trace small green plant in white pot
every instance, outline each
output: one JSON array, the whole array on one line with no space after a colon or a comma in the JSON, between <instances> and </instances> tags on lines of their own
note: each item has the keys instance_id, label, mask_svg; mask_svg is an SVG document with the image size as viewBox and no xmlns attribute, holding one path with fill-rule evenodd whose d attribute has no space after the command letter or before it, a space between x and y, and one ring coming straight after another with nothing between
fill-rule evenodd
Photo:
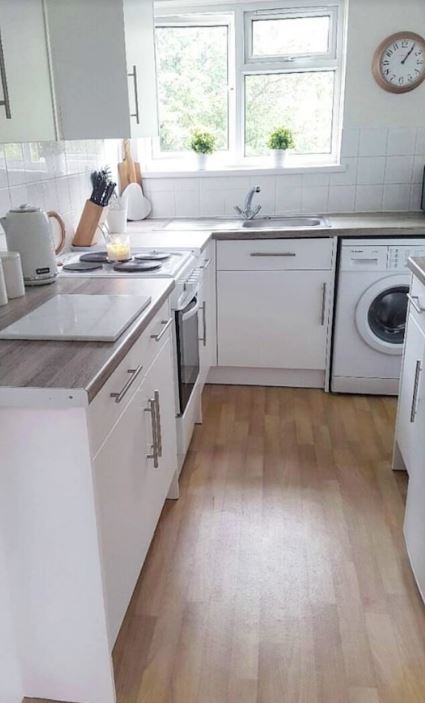
<instances>
[{"instance_id":1,"label":"small green plant in white pot","mask_svg":"<svg viewBox=\"0 0 425 703\"><path fill-rule=\"evenodd\" d=\"M196 154L198 162L198 168L203 171L206 167L208 155L211 155L215 150L216 139L214 135L206 131L197 130L193 134L191 140L191 148Z\"/></svg>"},{"instance_id":2,"label":"small green plant in white pot","mask_svg":"<svg viewBox=\"0 0 425 703\"><path fill-rule=\"evenodd\" d=\"M273 130L268 139L268 147L273 153L276 167L283 167L286 159L287 151L290 149L294 148L295 144L292 131L288 128L284 127L278 127Z\"/></svg>"}]
</instances>

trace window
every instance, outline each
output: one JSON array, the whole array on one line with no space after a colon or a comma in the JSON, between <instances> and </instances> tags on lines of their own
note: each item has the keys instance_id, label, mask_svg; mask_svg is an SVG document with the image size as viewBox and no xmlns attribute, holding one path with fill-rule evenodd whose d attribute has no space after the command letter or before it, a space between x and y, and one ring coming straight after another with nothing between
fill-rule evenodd
<instances>
[{"instance_id":1,"label":"window","mask_svg":"<svg viewBox=\"0 0 425 703\"><path fill-rule=\"evenodd\" d=\"M190 149L191 133L197 129L206 129L216 136L217 163L239 164L255 164L268 155L267 141L271 131L278 126L289 126L294 133L295 149L290 153L293 166L337 162L339 135L339 113L342 77L343 0L319 6L312 0L312 7L282 0L268 5L230 5L226 14L201 11L156 18L156 42L160 129L160 137L154 147L154 158L183 158Z\"/></svg>"}]
</instances>

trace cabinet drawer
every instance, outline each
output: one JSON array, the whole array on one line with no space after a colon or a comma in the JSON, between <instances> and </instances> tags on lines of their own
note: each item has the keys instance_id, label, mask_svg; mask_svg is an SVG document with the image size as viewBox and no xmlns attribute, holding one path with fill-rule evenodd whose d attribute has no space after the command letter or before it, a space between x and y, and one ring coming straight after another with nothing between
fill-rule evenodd
<instances>
[{"instance_id":1,"label":"cabinet drawer","mask_svg":"<svg viewBox=\"0 0 425 703\"><path fill-rule=\"evenodd\" d=\"M415 276L413 276L410 295L414 302L410 304L410 313L417 323L422 332L425 334L425 285ZM424 309L423 311L419 311L418 309Z\"/></svg>"},{"instance_id":2,"label":"cabinet drawer","mask_svg":"<svg viewBox=\"0 0 425 703\"><path fill-rule=\"evenodd\" d=\"M140 386L149 367L169 335L169 330L159 342L151 335L157 335L164 327L163 322L170 320L169 304L167 300L153 319L131 348L128 353L106 382L90 405L88 413L91 450L92 457L96 454L104 440L116 422L135 392ZM137 369L143 365L137 376L122 397L122 401L116 403L116 398L111 397L111 393L120 393L131 378L129 369Z\"/></svg>"},{"instance_id":3,"label":"cabinet drawer","mask_svg":"<svg viewBox=\"0 0 425 703\"><path fill-rule=\"evenodd\" d=\"M217 245L217 270L290 270L305 269L318 270L331 269L332 263L333 242L332 238L318 239L281 239L257 240L219 241Z\"/></svg>"}]
</instances>

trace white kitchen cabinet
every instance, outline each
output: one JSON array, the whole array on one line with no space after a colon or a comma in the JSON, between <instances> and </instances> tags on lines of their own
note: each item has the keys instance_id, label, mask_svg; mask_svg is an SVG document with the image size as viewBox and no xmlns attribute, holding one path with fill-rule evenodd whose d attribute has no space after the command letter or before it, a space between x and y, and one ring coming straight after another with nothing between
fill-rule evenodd
<instances>
[{"instance_id":1,"label":"white kitchen cabinet","mask_svg":"<svg viewBox=\"0 0 425 703\"><path fill-rule=\"evenodd\" d=\"M94 460L95 483L98 502L110 645L112 649L145 558L176 467L176 437L172 347L171 335L168 334L166 341L131 398Z\"/></svg>"},{"instance_id":2,"label":"white kitchen cabinet","mask_svg":"<svg viewBox=\"0 0 425 703\"><path fill-rule=\"evenodd\" d=\"M55 125L52 104L52 97L42 0L0 0L0 33L1 37L0 58L0 142L55 140Z\"/></svg>"},{"instance_id":3,"label":"white kitchen cabinet","mask_svg":"<svg viewBox=\"0 0 425 703\"><path fill-rule=\"evenodd\" d=\"M215 244L212 240L206 249L203 265L203 278L201 287L199 293L200 304L201 308L199 316L200 364L200 383L202 389L207 379L210 368L216 365L217 344L216 327L216 295L215 272Z\"/></svg>"},{"instance_id":4,"label":"white kitchen cabinet","mask_svg":"<svg viewBox=\"0 0 425 703\"><path fill-rule=\"evenodd\" d=\"M329 312L331 274L326 271L219 271L218 276L218 335L218 362L220 366L240 366L253 368L298 369L324 370L326 365L327 324Z\"/></svg>"},{"instance_id":5,"label":"white kitchen cabinet","mask_svg":"<svg viewBox=\"0 0 425 703\"><path fill-rule=\"evenodd\" d=\"M254 383L273 385L313 385L324 386L328 362L333 296L335 242L331 239L311 239L249 240L217 242L217 307L218 353L217 368L212 375L213 382Z\"/></svg>"},{"instance_id":6,"label":"white kitchen cabinet","mask_svg":"<svg viewBox=\"0 0 425 703\"><path fill-rule=\"evenodd\" d=\"M93 0L89 3L85 0L46 0L48 31L59 134L61 139L84 139L152 136L158 133L152 0L131 0L115 1Z\"/></svg>"},{"instance_id":7,"label":"white kitchen cabinet","mask_svg":"<svg viewBox=\"0 0 425 703\"><path fill-rule=\"evenodd\" d=\"M425 287L418 279L413 278L403 362L397 415L394 458L395 462L394 468L406 468L409 474L409 478L404 525L404 533L410 562L422 597L425 601L425 433L425 383L424 379L425 369Z\"/></svg>"}]
</instances>

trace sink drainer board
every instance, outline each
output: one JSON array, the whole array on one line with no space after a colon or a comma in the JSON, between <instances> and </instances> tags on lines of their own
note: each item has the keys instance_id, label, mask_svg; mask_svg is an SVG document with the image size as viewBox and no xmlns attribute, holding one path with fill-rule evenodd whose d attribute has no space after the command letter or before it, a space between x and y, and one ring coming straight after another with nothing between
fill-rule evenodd
<instances>
[{"instance_id":1,"label":"sink drainer board","mask_svg":"<svg viewBox=\"0 0 425 703\"><path fill-rule=\"evenodd\" d=\"M151 302L151 297L127 295L95 295L73 294L60 294L53 297L14 323L0 331L0 339L15 340L95 341L114 342L135 319Z\"/></svg>"}]
</instances>

